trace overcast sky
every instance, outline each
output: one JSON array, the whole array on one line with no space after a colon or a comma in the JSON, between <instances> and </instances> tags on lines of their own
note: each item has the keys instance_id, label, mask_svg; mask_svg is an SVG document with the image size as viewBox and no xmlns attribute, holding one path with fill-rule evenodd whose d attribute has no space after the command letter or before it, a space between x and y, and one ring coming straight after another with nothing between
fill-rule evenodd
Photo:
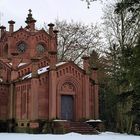
<instances>
[{"instance_id":1,"label":"overcast sky","mask_svg":"<svg viewBox=\"0 0 140 140\"><path fill-rule=\"evenodd\" d=\"M87 9L87 7L86 3L81 1L82 0L0 0L0 11L1 13L0 24L5 26L8 27L8 23L6 23L10 20L12 20L16 21L16 28L18 28L21 26L25 27L25 20L27 16L28 12L29 9L33 9L32 10L33 17L37 20L37 26L39 27L43 27L44 22L48 23L52 22L56 19L62 20L65 19L68 21L73 20L76 22L84 22L85 24L96 23L101 21L102 11L102 4L100 1L96 1L91 4L90 9Z\"/></svg>"}]
</instances>

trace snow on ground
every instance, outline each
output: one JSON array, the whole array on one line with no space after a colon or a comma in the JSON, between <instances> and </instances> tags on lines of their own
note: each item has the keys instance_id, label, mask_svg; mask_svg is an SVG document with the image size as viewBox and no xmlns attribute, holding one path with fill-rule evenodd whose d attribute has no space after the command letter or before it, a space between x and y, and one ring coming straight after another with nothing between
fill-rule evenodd
<instances>
[{"instance_id":1,"label":"snow on ground","mask_svg":"<svg viewBox=\"0 0 140 140\"><path fill-rule=\"evenodd\" d=\"M83 135L75 133L70 133L62 135L43 134L35 134L37 135L32 134L28 134L12 133L0 133L0 140L140 140L140 136L136 136L132 135L122 134L109 132L105 132L103 133L102 133L98 135Z\"/></svg>"}]
</instances>

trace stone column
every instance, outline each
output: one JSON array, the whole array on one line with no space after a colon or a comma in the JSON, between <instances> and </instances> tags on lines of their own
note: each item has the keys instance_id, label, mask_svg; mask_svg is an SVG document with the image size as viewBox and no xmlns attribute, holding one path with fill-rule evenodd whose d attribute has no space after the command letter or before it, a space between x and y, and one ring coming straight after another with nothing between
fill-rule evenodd
<instances>
[{"instance_id":1,"label":"stone column","mask_svg":"<svg viewBox=\"0 0 140 140\"><path fill-rule=\"evenodd\" d=\"M32 71L31 86L31 110L30 108L31 112L31 117L30 115L31 120L35 120L38 119L38 96L39 92L38 94L39 90L38 91L39 87L38 74L37 72L38 68L38 63L37 65L38 59L34 58L31 59L32 63Z\"/></svg>"},{"instance_id":2,"label":"stone column","mask_svg":"<svg viewBox=\"0 0 140 140\"><path fill-rule=\"evenodd\" d=\"M98 119L99 117L99 99L98 90L98 86L99 85L95 84L95 89L94 87L95 91L94 90L95 94L95 119Z\"/></svg>"},{"instance_id":3,"label":"stone column","mask_svg":"<svg viewBox=\"0 0 140 140\"><path fill-rule=\"evenodd\" d=\"M10 54L12 55L12 61L11 59L12 66L11 77L10 90L10 94L9 98L10 96L9 101L9 118L11 119L15 117L15 83L14 85L15 81L16 79L17 81L18 76L17 67L19 63L18 54L19 53L14 53Z\"/></svg>"},{"instance_id":4,"label":"stone column","mask_svg":"<svg viewBox=\"0 0 140 140\"><path fill-rule=\"evenodd\" d=\"M51 36L55 36L54 35L53 29L54 25L53 23L50 23L48 24L49 28L49 33Z\"/></svg>"},{"instance_id":5,"label":"stone column","mask_svg":"<svg viewBox=\"0 0 140 140\"><path fill-rule=\"evenodd\" d=\"M83 67L85 71L85 73L83 81L83 87L84 85L83 90L83 96L84 106L83 104L84 112L84 117L88 119L89 119L90 115L90 110L89 95L89 91L90 93L89 88L89 84L90 86L89 79L89 57L88 56L84 56L82 57L83 61Z\"/></svg>"},{"instance_id":6,"label":"stone column","mask_svg":"<svg viewBox=\"0 0 140 140\"><path fill-rule=\"evenodd\" d=\"M15 118L14 117L14 83L12 81L10 84L10 90L9 103L9 119Z\"/></svg>"},{"instance_id":7,"label":"stone column","mask_svg":"<svg viewBox=\"0 0 140 140\"><path fill-rule=\"evenodd\" d=\"M56 118L56 111L57 113L56 106L56 92L57 88L56 90L57 83L56 68L56 52L51 52L53 51L49 52L50 54L50 64L49 79L49 119L52 119Z\"/></svg>"},{"instance_id":8,"label":"stone column","mask_svg":"<svg viewBox=\"0 0 140 140\"><path fill-rule=\"evenodd\" d=\"M53 41L53 47L52 47L54 51L57 51L58 40L57 39L57 35L59 31L57 30L52 31L54 32L54 35L55 33L52 43Z\"/></svg>"},{"instance_id":9,"label":"stone column","mask_svg":"<svg viewBox=\"0 0 140 140\"><path fill-rule=\"evenodd\" d=\"M94 106L95 104L94 109L94 115L95 119L98 119L99 117L99 97L98 93L99 91L98 90L99 86L98 88L99 84L98 86L98 80L97 75L98 77L97 72L98 68L92 68L92 78L94 81L94 89L93 94L94 92L94 100L95 98L94 102Z\"/></svg>"},{"instance_id":10,"label":"stone column","mask_svg":"<svg viewBox=\"0 0 140 140\"><path fill-rule=\"evenodd\" d=\"M6 28L5 26L0 26L0 37L2 37L5 32Z\"/></svg>"},{"instance_id":11,"label":"stone column","mask_svg":"<svg viewBox=\"0 0 140 140\"><path fill-rule=\"evenodd\" d=\"M14 32L14 26L15 22L13 20L9 20L11 21L8 21L9 25L9 32L12 33Z\"/></svg>"},{"instance_id":12,"label":"stone column","mask_svg":"<svg viewBox=\"0 0 140 140\"><path fill-rule=\"evenodd\" d=\"M90 115L89 109L90 111L89 104L90 106L89 101L89 76L87 75L85 75L83 80L84 80L83 94L84 98L83 96L84 104L83 103L84 111L84 115L85 113L84 117L88 119L89 119Z\"/></svg>"},{"instance_id":13,"label":"stone column","mask_svg":"<svg viewBox=\"0 0 140 140\"><path fill-rule=\"evenodd\" d=\"M11 53L12 57L11 61L12 65L11 79L11 81L17 80L18 76L18 73L17 68L19 64L21 59L18 58L18 53Z\"/></svg>"}]
</instances>

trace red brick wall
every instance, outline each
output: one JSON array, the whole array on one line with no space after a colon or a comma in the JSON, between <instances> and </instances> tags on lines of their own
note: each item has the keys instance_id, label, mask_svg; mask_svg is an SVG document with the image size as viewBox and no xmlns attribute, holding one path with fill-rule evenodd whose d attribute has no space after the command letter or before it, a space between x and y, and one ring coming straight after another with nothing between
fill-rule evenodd
<instances>
[{"instance_id":1,"label":"red brick wall","mask_svg":"<svg viewBox=\"0 0 140 140\"><path fill-rule=\"evenodd\" d=\"M39 85L38 100L38 105L39 115L39 119L48 119L49 117L49 92L48 85L49 87L48 75L46 74L44 74L40 76L39 81Z\"/></svg>"},{"instance_id":2,"label":"red brick wall","mask_svg":"<svg viewBox=\"0 0 140 140\"><path fill-rule=\"evenodd\" d=\"M9 97L8 99L9 95L9 85L1 84L0 85L0 119L7 119L8 117L8 113L9 109L8 111L8 107L9 103L8 105Z\"/></svg>"},{"instance_id":3,"label":"red brick wall","mask_svg":"<svg viewBox=\"0 0 140 140\"><path fill-rule=\"evenodd\" d=\"M30 115L31 111L30 107L31 105L31 87L30 80L25 80L27 81L20 82L16 84L15 89L16 93L15 91L15 118L18 119L30 119L31 113Z\"/></svg>"}]
</instances>

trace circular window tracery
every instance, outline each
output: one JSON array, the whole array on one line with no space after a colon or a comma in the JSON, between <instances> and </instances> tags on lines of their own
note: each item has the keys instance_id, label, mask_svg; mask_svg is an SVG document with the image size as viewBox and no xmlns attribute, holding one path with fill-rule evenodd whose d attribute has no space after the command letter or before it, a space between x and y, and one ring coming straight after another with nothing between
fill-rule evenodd
<instances>
[{"instance_id":1,"label":"circular window tracery","mask_svg":"<svg viewBox=\"0 0 140 140\"><path fill-rule=\"evenodd\" d=\"M27 47L27 45L26 44L22 42L23 43L20 43L17 47L18 52L23 53L26 51Z\"/></svg>"},{"instance_id":2,"label":"circular window tracery","mask_svg":"<svg viewBox=\"0 0 140 140\"><path fill-rule=\"evenodd\" d=\"M61 91L66 92L74 92L75 90L75 88L73 84L67 82L63 84L61 88Z\"/></svg>"},{"instance_id":3,"label":"circular window tracery","mask_svg":"<svg viewBox=\"0 0 140 140\"><path fill-rule=\"evenodd\" d=\"M37 52L40 53L44 53L45 51L45 46L41 44L38 44L36 47Z\"/></svg>"}]
</instances>

